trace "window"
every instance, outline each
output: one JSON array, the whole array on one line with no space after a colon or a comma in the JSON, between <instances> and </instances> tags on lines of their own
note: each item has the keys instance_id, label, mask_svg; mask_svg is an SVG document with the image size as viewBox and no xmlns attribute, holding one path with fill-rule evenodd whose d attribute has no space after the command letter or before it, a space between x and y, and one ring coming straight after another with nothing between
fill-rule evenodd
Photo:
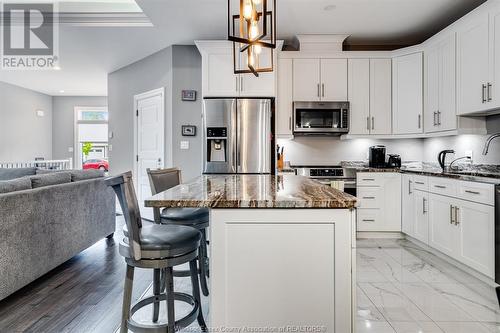
<instances>
[{"instance_id":1,"label":"window","mask_svg":"<svg viewBox=\"0 0 500 333\"><path fill-rule=\"evenodd\" d=\"M108 120L108 113L106 109L106 111L100 110L79 110L78 113L78 121L90 121L103 122L107 122Z\"/></svg>"}]
</instances>

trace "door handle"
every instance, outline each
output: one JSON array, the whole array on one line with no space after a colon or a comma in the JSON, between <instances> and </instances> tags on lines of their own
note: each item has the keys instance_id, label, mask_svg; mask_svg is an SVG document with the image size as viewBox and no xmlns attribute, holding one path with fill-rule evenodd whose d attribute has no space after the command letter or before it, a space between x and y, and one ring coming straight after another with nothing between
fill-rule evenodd
<instances>
[{"instance_id":1,"label":"door handle","mask_svg":"<svg viewBox=\"0 0 500 333\"><path fill-rule=\"evenodd\" d=\"M374 117L372 117L372 130L376 129L375 128L374 121Z\"/></svg>"},{"instance_id":2,"label":"door handle","mask_svg":"<svg viewBox=\"0 0 500 333\"><path fill-rule=\"evenodd\" d=\"M325 85L323 82L322 87L322 97L325 97Z\"/></svg>"},{"instance_id":3,"label":"door handle","mask_svg":"<svg viewBox=\"0 0 500 333\"><path fill-rule=\"evenodd\" d=\"M460 225L459 212L460 208L459 207L455 207L455 224L456 226Z\"/></svg>"},{"instance_id":4,"label":"door handle","mask_svg":"<svg viewBox=\"0 0 500 333\"><path fill-rule=\"evenodd\" d=\"M320 90L320 85L318 82L317 87L317 97L321 97Z\"/></svg>"},{"instance_id":5,"label":"door handle","mask_svg":"<svg viewBox=\"0 0 500 333\"><path fill-rule=\"evenodd\" d=\"M492 100L492 84L490 83L488 83L487 93L488 97L488 102L491 102Z\"/></svg>"},{"instance_id":6,"label":"door handle","mask_svg":"<svg viewBox=\"0 0 500 333\"><path fill-rule=\"evenodd\" d=\"M436 126L437 126L437 112L434 112L433 121L433 125Z\"/></svg>"},{"instance_id":7,"label":"door handle","mask_svg":"<svg viewBox=\"0 0 500 333\"><path fill-rule=\"evenodd\" d=\"M418 118L418 128L421 129L421 116L419 113Z\"/></svg>"},{"instance_id":8,"label":"door handle","mask_svg":"<svg viewBox=\"0 0 500 333\"><path fill-rule=\"evenodd\" d=\"M455 224L454 217L454 206L450 205L450 224Z\"/></svg>"},{"instance_id":9,"label":"door handle","mask_svg":"<svg viewBox=\"0 0 500 333\"><path fill-rule=\"evenodd\" d=\"M487 101L486 94L487 86L488 85L484 84L482 86L482 103L486 103Z\"/></svg>"},{"instance_id":10,"label":"door handle","mask_svg":"<svg viewBox=\"0 0 500 333\"><path fill-rule=\"evenodd\" d=\"M369 132L370 128L370 117L367 117L367 129Z\"/></svg>"},{"instance_id":11,"label":"door handle","mask_svg":"<svg viewBox=\"0 0 500 333\"><path fill-rule=\"evenodd\" d=\"M424 197L422 201L423 205L423 214L427 213L426 208L426 201L427 201Z\"/></svg>"},{"instance_id":12,"label":"door handle","mask_svg":"<svg viewBox=\"0 0 500 333\"><path fill-rule=\"evenodd\" d=\"M441 111L438 110L437 113L437 125L441 125Z\"/></svg>"}]
</instances>

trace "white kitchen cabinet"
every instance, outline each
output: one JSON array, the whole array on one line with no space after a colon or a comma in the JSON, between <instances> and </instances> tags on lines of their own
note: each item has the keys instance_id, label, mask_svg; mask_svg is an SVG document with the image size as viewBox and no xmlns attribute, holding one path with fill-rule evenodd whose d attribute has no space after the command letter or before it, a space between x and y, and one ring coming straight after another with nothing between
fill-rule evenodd
<instances>
[{"instance_id":1,"label":"white kitchen cabinet","mask_svg":"<svg viewBox=\"0 0 500 333\"><path fill-rule=\"evenodd\" d=\"M490 57L491 79L489 89L491 108L500 108L500 4L494 8L490 14L490 43L491 47L489 51L493 53Z\"/></svg>"},{"instance_id":2,"label":"white kitchen cabinet","mask_svg":"<svg viewBox=\"0 0 500 333\"><path fill-rule=\"evenodd\" d=\"M320 59L293 59L293 101L319 101L321 94L320 64Z\"/></svg>"},{"instance_id":3,"label":"white kitchen cabinet","mask_svg":"<svg viewBox=\"0 0 500 333\"><path fill-rule=\"evenodd\" d=\"M348 66L347 59L321 59L321 101L348 101Z\"/></svg>"},{"instance_id":4,"label":"white kitchen cabinet","mask_svg":"<svg viewBox=\"0 0 500 333\"><path fill-rule=\"evenodd\" d=\"M264 72L259 74L258 78L252 74L240 74L240 83L239 88L240 92L239 97L271 97L275 96L275 72ZM260 67L272 67L271 56L274 52L269 48L262 48L262 51L258 58ZM243 68L247 62L247 53L240 53L241 68Z\"/></svg>"},{"instance_id":5,"label":"white kitchen cabinet","mask_svg":"<svg viewBox=\"0 0 500 333\"><path fill-rule=\"evenodd\" d=\"M459 250L459 229L454 224L454 210L453 210L455 199L445 196L430 193L429 196L429 246L430 246L451 257L454 257Z\"/></svg>"},{"instance_id":6,"label":"white kitchen cabinet","mask_svg":"<svg viewBox=\"0 0 500 333\"><path fill-rule=\"evenodd\" d=\"M370 110L371 124L370 133L378 135L391 134L392 130L392 63L391 59L370 59Z\"/></svg>"},{"instance_id":7,"label":"white kitchen cabinet","mask_svg":"<svg viewBox=\"0 0 500 333\"><path fill-rule=\"evenodd\" d=\"M415 232L415 218L416 220L415 211L415 195L413 177L412 175L404 174L402 176L402 193L401 197L402 203L402 232L414 238Z\"/></svg>"},{"instance_id":8,"label":"white kitchen cabinet","mask_svg":"<svg viewBox=\"0 0 500 333\"><path fill-rule=\"evenodd\" d=\"M495 251L494 246L494 230L495 210L493 206L485 205L462 200L457 200L456 205L456 221L459 232L459 236L460 246L459 251L455 254L455 258L461 262L492 278L495 276L494 266L494 255Z\"/></svg>"},{"instance_id":9,"label":"white kitchen cabinet","mask_svg":"<svg viewBox=\"0 0 500 333\"><path fill-rule=\"evenodd\" d=\"M293 59L279 59L278 63L277 76L278 85L277 90L277 96L276 107L277 111L276 124L276 137L290 138L293 134L292 130L293 98Z\"/></svg>"},{"instance_id":10,"label":"white kitchen cabinet","mask_svg":"<svg viewBox=\"0 0 500 333\"><path fill-rule=\"evenodd\" d=\"M196 44L202 56L202 93L203 97L274 97L276 94L275 84L276 72L276 66L274 72L260 73L258 78L252 74L234 74L233 56L232 43L227 41L196 41ZM263 52L260 58L263 66L270 66L270 59L271 50L263 47ZM237 54L237 61L245 62L245 54ZM276 60L276 51L273 54Z\"/></svg>"},{"instance_id":11,"label":"white kitchen cabinet","mask_svg":"<svg viewBox=\"0 0 500 333\"><path fill-rule=\"evenodd\" d=\"M423 56L421 52L413 54L394 58L392 63L393 69L393 134L418 134L423 133L423 75Z\"/></svg>"},{"instance_id":12,"label":"white kitchen cabinet","mask_svg":"<svg viewBox=\"0 0 500 333\"><path fill-rule=\"evenodd\" d=\"M293 64L293 101L347 101L347 78L348 74L347 67L347 59L294 59Z\"/></svg>"},{"instance_id":13,"label":"white kitchen cabinet","mask_svg":"<svg viewBox=\"0 0 500 333\"><path fill-rule=\"evenodd\" d=\"M349 59L348 64L348 71L349 75L348 82L348 99L350 103L350 134L361 135L370 134L370 70L370 59Z\"/></svg>"},{"instance_id":14,"label":"white kitchen cabinet","mask_svg":"<svg viewBox=\"0 0 500 333\"><path fill-rule=\"evenodd\" d=\"M457 35L457 55L458 105L458 114L469 114L486 110L490 107L491 103L489 103L487 93L490 76L489 69L490 53L489 22L488 12L476 16L463 23L460 28Z\"/></svg>"},{"instance_id":15,"label":"white kitchen cabinet","mask_svg":"<svg viewBox=\"0 0 500 333\"><path fill-rule=\"evenodd\" d=\"M415 216L414 233L413 237L422 242L428 245L429 239L429 193L421 191L414 191Z\"/></svg>"},{"instance_id":16,"label":"white kitchen cabinet","mask_svg":"<svg viewBox=\"0 0 500 333\"><path fill-rule=\"evenodd\" d=\"M455 34L452 34L440 42L429 48L426 54L426 90L425 125L425 132L428 133L455 130L457 129L456 100L456 39Z\"/></svg>"},{"instance_id":17,"label":"white kitchen cabinet","mask_svg":"<svg viewBox=\"0 0 500 333\"><path fill-rule=\"evenodd\" d=\"M390 134L392 129L391 123L392 99L392 74L391 59L349 59L348 68L349 75L348 84L351 120L350 133L355 135L378 134Z\"/></svg>"},{"instance_id":18,"label":"white kitchen cabinet","mask_svg":"<svg viewBox=\"0 0 500 333\"><path fill-rule=\"evenodd\" d=\"M202 76L203 86L203 97L230 97L239 95L239 84L240 76L234 74L233 59L230 49L219 49L209 53L204 57L202 62L203 72Z\"/></svg>"},{"instance_id":19,"label":"white kitchen cabinet","mask_svg":"<svg viewBox=\"0 0 500 333\"><path fill-rule=\"evenodd\" d=\"M401 232L401 210L402 206L401 197L401 173L357 173L357 196L359 200L358 213L358 231L385 232Z\"/></svg>"}]
</instances>

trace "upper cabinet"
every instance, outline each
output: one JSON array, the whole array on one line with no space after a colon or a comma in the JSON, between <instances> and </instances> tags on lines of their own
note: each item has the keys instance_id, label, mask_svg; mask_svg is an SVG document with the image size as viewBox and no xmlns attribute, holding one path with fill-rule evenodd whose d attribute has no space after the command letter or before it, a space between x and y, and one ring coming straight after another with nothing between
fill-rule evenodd
<instances>
[{"instance_id":1,"label":"upper cabinet","mask_svg":"<svg viewBox=\"0 0 500 333\"><path fill-rule=\"evenodd\" d=\"M348 64L348 93L348 99L350 103L350 135L385 134L391 134L391 98L392 94L391 59L349 59Z\"/></svg>"},{"instance_id":2,"label":"upper cabinet","mask_svg":"<svg viewBox=\"0 0 500 333\"><path fill-rule=\"evenodd\" d=\"M500 6L496 6L489 13L481 12L469 18L460 26L457 37L457 58L458 64L457 68L458 82L458 114L465 115L479 113L500 107L500 58Z\"/></svg>"},{"instance_id":3,"label":"upper cabinet","mask_svg":"<svg viewBox=\"0 0 500 333\"><path fill-rule=\"evenodd\" d=\"M455 130L457 129L456 102L456 41L455 32L443 40L434 45L430 46L426 52L425 70L426 86L425 92L426 100L424 119L425 123L425 132L428 133Z\"/></svg>"},{"instance_id":4,"label":"upper cabinet","mask_svg":"<svg viewBox=\"0 0 500 333\"><path fill-rule=\"evenodd\" d=\"M232 43L225 41L198 41L196 44L202 55L202 83L203 97L275 97L275 84L276 70L268 73L259 73L258 78L252 74L234 74ZM263 48L260 58L264 66L269 66L271 61L271 49ZM237 54L237 61L246 62L245 54ZM273 52L274 60L276 60L276 52Z\"/></svg>"},{"instance_id":5,"label":"upper cabinet","mask_svg":"<svg viewBox=\"0 0 500 333\"><path fill-rule=\"evenodd\" d=\"M347 101L347 59L293 59L293 101Z\"/></svg>"},{"instance_id":6,"label":"upper cabinet","mask_svg":"<svg viewBox=\"0 0 500 333\"><path fill-rule=\"evenodd\" d=\"M292 95L293 93L293 59L279 59L277 77L278 85L277 89L276 116L276 136L279 137L288 138L292 137L292 123L293 101Z\"/></svg>"},{"instance_id":7,"label":"upper cabinet","mask_svg":"<svg viewBox=\"0 0 500 333\"><path fill-rule=\"evenodd\" d=\"M420 52L414 54L393 58L393 134L416 134L423 133L423 56Z\"/></svg>"}]
</instances>

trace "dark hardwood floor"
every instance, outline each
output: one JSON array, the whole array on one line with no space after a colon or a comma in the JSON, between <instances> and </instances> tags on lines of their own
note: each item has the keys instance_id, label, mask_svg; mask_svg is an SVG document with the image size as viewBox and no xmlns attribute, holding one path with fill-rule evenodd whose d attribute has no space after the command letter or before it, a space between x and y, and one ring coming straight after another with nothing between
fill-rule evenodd
<instances>
[{"instance_id":1,"label":"dark hardwood floor","mask_svg":"<svg viewBox=\"0 0 500 333\"><path fill-rule=\"evenodd\" d=\"M42 277L0 302L0 332L4 333L17 332L114 332L120 323L122 291L125 273L125 262L118 252L118 240L121 235L121 229L124 222L122 217L117 217L117 231L114 238L110 240L104 239ZM134 284L134 300L140 297L151 283L151 271L136 269Z\"/></svg>"}]
</instances>

